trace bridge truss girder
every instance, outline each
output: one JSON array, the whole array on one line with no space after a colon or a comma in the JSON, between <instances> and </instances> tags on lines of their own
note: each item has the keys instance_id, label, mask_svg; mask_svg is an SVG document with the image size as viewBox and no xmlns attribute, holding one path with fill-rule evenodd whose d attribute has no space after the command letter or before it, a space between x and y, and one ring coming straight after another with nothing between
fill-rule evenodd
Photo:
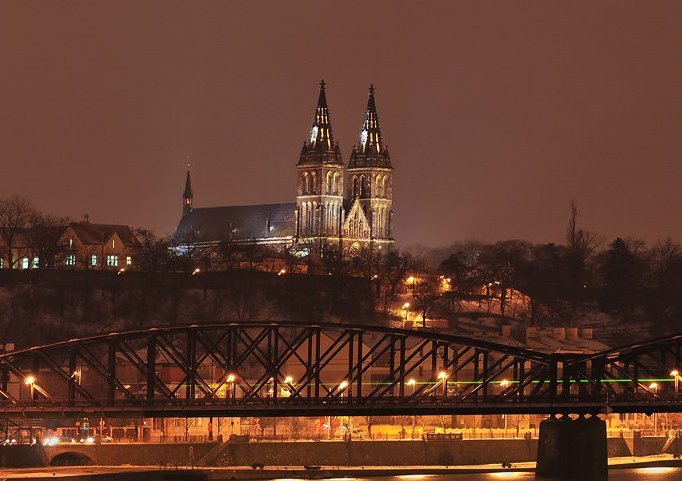
<instances>
[{"instance_id":1,"label":"bridge truss girder","mask_svg":"<svg viewBox=\"0 0 682 481\"><path fill-rule=\"evenodd\" d=\"M458 336L368 326L290 323L236 323L228 324L158 328L79 339L0 354L0 414L42 417L94 415L111 416L279 416L516 413L593 413L614 410L625 412L678 411L679 404L668 383L653 390L646 379L659 379L680 364L680 336L597 355L548 354Z\"/></svg>"}]
</instances>

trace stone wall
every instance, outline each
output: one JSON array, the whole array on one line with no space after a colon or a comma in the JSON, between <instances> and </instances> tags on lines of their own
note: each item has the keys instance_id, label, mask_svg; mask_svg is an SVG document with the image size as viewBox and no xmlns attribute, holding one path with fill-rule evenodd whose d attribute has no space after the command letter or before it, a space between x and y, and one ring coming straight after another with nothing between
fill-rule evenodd
<instances>
[{"instance_id":1,"label":"stone wall","mask_svg":"<svg viewBox=\"0 0 682 481\"><path fill-rule=\"evenodd\" d=\"M310 464L328 466L382 466L389 465L412 466L433 465L440 466L535 461L537 452L537 439L478 439L472 440L391 441L268 442L250 443L105 444L97 445L62 445L50 447L32 446L0 446L0 467L24 467L48 465L55 456L64 453L75 453L87 456L94 464L107 465L129 464L134 465L190 465L190 447L192 451L192 463L205 466L251 465L255 463L261 463L267 466L301 466ZM616 437L607 439L608 457L637 456L659 454L665 441L665 437L646 437L637 439Z\"/></svg>"}]
</instances>

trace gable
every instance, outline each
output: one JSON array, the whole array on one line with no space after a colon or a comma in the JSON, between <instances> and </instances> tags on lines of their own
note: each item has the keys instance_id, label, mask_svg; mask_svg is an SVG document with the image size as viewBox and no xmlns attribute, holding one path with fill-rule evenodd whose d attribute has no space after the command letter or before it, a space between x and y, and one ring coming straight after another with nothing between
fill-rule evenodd
<instances>
[{"instance_id":1,"label":"gable","mask_svg":"<svg viewBox=\"0 0 682 481\"><path fill-rule=\"evenodd\" d=\"M355 199L349 209L343 224L344 237L351 239L370 239L370 226L367 218L358 199Z\"/></svg>"}]
</instances>

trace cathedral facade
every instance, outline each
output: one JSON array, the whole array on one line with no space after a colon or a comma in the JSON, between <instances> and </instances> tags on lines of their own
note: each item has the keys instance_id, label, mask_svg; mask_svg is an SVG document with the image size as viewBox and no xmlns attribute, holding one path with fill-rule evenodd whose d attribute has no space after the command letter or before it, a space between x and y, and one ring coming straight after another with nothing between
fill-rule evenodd
<instances>
[{"instance_id":1,"label":"cathedral facade","mask_svg":"<svg viewBox=\"0 0 682 481\"><path fill-rule=\"evenodd\" d=\"M383 247L393 243L392 177L393 169L389 153L383 141L376 105L374 87L370 85L367 105L358 143L352 150L347 165L343 160L339 143L334 138L324 82L322 80L310 135L304 142L297 164L296 203L290 203L196 208L193 204L193 196L189 166L187 171L182 208L182 216L174 235L176 245L190 245L207 246L228 242L250 244L297 247L302 253L317 251L321 253L330 248L353 252L365 247Z\"/></svg>"}]
</instances>

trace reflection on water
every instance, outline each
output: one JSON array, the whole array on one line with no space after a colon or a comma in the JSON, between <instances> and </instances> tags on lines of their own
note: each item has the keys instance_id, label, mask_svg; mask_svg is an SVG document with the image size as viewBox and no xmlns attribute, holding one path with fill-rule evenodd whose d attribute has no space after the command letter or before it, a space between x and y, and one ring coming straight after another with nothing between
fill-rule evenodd
<instances>
[{"instance_id":1,"label":"reflection on water","mask_svg":"<svg viewBox=\"0 0 682 481\"><path fill-rule=\"evenodd\" d=\"M528 481L536 479L534 473L530 472L504 471L503 472L476 474L421 475L401 475L371 478L342 478L346 481L420 481L429 478L429 481L481 481L522 480ZM648 467L644 468L611 470L609 473L609 481L682 481L682 468L664 467Z\"/></svg>"}]
</instances>

